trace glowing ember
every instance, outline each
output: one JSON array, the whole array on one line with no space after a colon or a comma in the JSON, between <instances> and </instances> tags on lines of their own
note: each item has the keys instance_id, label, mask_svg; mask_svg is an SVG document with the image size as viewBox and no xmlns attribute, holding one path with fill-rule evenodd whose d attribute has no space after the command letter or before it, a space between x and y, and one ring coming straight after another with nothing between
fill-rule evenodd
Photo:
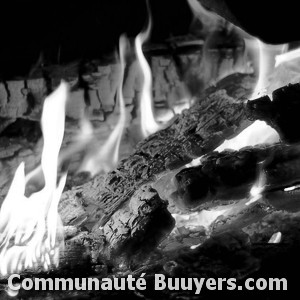
<instances>
[{"instance_id":1,"label":"glowing ember","mask_svg":"<svg viewBox=\"0 0 300 300\"><path fill-rule=\"evenodd\" d=\"M199 247L199 245L200 247L202 243L200 243L196 245L193 245L189 248L192 250L193 250Z\"/></svg>"},{"instance_id":2,"label":"glowing ember","mask_svg":"<svg viewBox=\"0 0 300 300\"><path fill-rule=\"evenodd\" d=\"M125 52L127 40L124 36L121 36L119 42L120 61L121 69L121 78L118 91L117 93L117 97L120 109L120 114L118 122L110 135L103 146L97 152L90 155L85 159L81 167L80 166L80 171L86 171L90 172L92 176L102 171L107 172L111 171L118 163L119 153L119 149L123 132L125 126L126 118L125 104L124 102L122 89L123 85L124 74L125 64Z\"/></svg>"},{"instance_id":3,"label":"glowing ember","mask_svg":"<svg viewBox=\"0 0 300 300\"><path fill-rule=\"evenodd\" d=\"M143 43L147 40L150 34L151 28L152 27L151 22L151 18L150 18L148 26L146 30L138 35L135 40L135 49L138 61L142 71L144 79L143 85L142 87L140 107L141 113L141 128L143 136L146 137L160 129L160 125L156 121L154 117L152 105L152 76L150 67L143 53L142 48Z\"/></svg>"},{"instance_id":4,"label":"glowing ember","mask_svg":"<svg viewBox=\"0 0 300 300\"><path fill-rule=\"evenodd\" d=\"M284 191L287 192L295 190L300 188L300 185L299 184L291 187L289 187L285 188Z\"/></svg>"},{"instance_id":5,"label":"glowing ember","mask_svg":"<svg viewBox=\"0 0 300 300\"><path fill-rule=\"evenodd\" d=\"M263 170L262 169L263 163L261 163L260 166L260 170L259 177L257 181L252 187L250 191L249 201L245 204L248 205L249 205L259 200L262 196L262 192L264 191L266 183L266 176Z\"/></svg>"},{"instance_id":6,"label":"glowing ember","mask_svg":"<svg viewBox=\"0 0 300 300\"><path fill-rule=\"evenodd\" d=\"M282 238L282 236L281 232L276 232L278 233L274 233L270 239L268 243L280 243Z\"/></svg>"},{"instance_id":7,"label":"glowing ember","mask_svg":"<svg viewBox=\"0 0 300 300\"><path fill-rule=\"evenodd\" d=\"M44 104L41 123L44 140L44 144L41 159L41 167L43 172L45 183L43 188L29 197L25 196L25 192L26 180L24 170L24 163L21 163L16 172L8 193L2 205L0 213L0 273L3 275L16 272L20 272L27 268L32 268L38 266L42 266L47 270L51 264L58 264L60 243L57 235L59 219L57 208L66 180L66 173L61 177L57 186L57 177L58 157L64 133L65 119L65 107L67 99L67 85L63 82L58 89L46 99Z\"/></svg>"},{"instance_id":8,"label":"glowing ember","mask_svg":"<svg viewBox=\"0 0 300 300\"><path fill-rule=\"evenodd\" d=\"M196 212L188 214L172 214L172 215L176 222L176 227L180 227L183 226L187 228L193 228L197 227L202 226L208 229L211 224L220 216L224 214L227 210L228 209L217 209L215 210L203 210L199 212Z\"/></svg>"}]
</instances>

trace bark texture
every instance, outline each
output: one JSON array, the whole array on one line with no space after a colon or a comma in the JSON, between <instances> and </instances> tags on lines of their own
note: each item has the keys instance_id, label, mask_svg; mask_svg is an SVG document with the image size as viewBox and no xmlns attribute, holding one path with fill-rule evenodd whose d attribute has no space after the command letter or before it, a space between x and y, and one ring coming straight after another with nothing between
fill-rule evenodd
<instances>
[{"instance_id":1,"label":"bark texture","mask_svg":"<svg viewBox=\"0 0 300 300\"><path fill-rule=\"evenodd\" d=\"M254 184L260 184L264 189L263 194L269 198L270 203L272 203L272 196L281 191L281 209L299 209L300 205L294 196L292 192L284 192L284 189L296 185L300 180L300 148L299 144L289 145L277 144L275 145L260 145L256 147L251 147L245 148L239 151L227 151L211 153L203 157L199 166L183 169L175 176L176 180L177 192L175 198L180 206L186 208L191 208L200 210L211 206L215 206L219 203L230 202L233 200L240 201L240 199L251 197L250 191ZM294 202L294 206L292 206L292 198Z\"/></svg>"},{"instance_id":2,"label":"bark texture","mask_svg":"<svg viewBox=\"0 0 300 300\"><path fill-rule=\"evenodd\" d=\"M139 144L133 154L122 161L116 169L105 176L98 176L82 186L68 192L64 195L59 210L66 225L70 221L68 213L63 212L62 207L68 211L78 212L71 221L78 221L93 227L93 232L97 233L100 227L104 230L109 250L117 251L121 248L123 241L130 242L133 249L136 242L132 234L132 225L130 220L135 219L134 227L139 228L146 238L147 234L142 228L147 228L147 221L139 216L142 212L136 209L135 200L136 195L142 203L149 197L145 195L145 191L150 190L150 185L164 173L181 167L193 159L213 150L227 138L234 136L251 123L247 120L244 108L246 98L250 93L253 86L253 80L250 76L234 75L222 81L214 88L207 91L207 95L200 99L194 106L177 117L169 127L154 134ZM69 205L74 205L77 209L68 209ZM164 230L163 227L156 231ZM154 206L148 210L153 210ZM124 217L120 217L124 213Z\"/></svg>"}]
</instances>

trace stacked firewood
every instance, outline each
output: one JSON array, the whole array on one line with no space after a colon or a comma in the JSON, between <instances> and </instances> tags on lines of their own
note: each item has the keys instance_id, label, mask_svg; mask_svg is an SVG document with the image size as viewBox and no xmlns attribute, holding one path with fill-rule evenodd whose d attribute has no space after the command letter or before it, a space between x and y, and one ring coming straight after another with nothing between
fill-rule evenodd
<instances>
[{"instance_id":1,"label":"stacked firewood","mask_svg":"<svg viewBox=\"0 0 300 300\"><path fill-rule=\"evenodd\" d=\"M73 274L78 270L103 276L107 275L110 266L115 267L114 271L124 275L124 268L136 274L143 270L151 271L154 266L161 268L171 276L188 266L188 260L196 261L199 254L207 264L216 258L207 254L222 242L229 240L254 264L240 265L235 269L245 275L255 271L260 261L265 259L261 250L248 241L247 236L257 242L267 241L277 231L281 231L290 248L297 230L299 205L294 192L289 189L295 187L296 192L299 179L299 132L294 128L299 128L298 120L300 84L285 87L273 92L273 102L267 96L248 102L256 81L251 75L235 74L223 79L196 98L193 106L174 118L169 126L138 143L134 151L120 162L116 169L105 175L101 174L64 192L59 207L65 233L65 248L62 252L59 268L51 270L60 274ZM99 122L95 116L105 115L116 108L113 95L110 102L101 102L99 91L103 92L114 68L102 67L95 72L82 76L86 84L84 88L78 90L78 80L74 80L71 98L72 104L67 113L69 118L78 119L84 110L88 110L92 121ZM256 120L264 120L279 132L282 143L274 145L261 145L235 151L212 152L223 142L239 134ZM235 208L228 214L218 218L209 228L200 228L196 235L185 227L177 228L182 244L178 252L178 243L171 244L177 237L174 231L175 221L171 214L168 204L180 213L197 212L230 204ZM267 180L261 196L263 200L243 209L239 206L240 200L248 197L251 189L259 177L259 172L263 172ZM175 88L183 85L174 74L176 69L171 59L154 57L152 61L158 70L166 75L165 66L173 75L167 81ZM28 111L28 106L22 110L7 109L15 102L6 101L2 113L13 110L15 119L37 120L41 109L33 104ZM159 107L170 108L168 96L162 89L164 85L157 82L154 74L154 86L158 91L154 98ZM128 108L133 102L139 90L138 79L128 74L130 83L125 97ZM195 253L191 248L190 238L195 236L201 245ZM201 163L196 167L186 168L186 164L202 156ZM275 246L262 246L264 250L279 251ZM26 270L25 274L42 272L42 270ZM238 231L243 229L244 233L227 233L233 230ZM5 84L6 97L13 97L6 91L9 85ZM196 262L196 274L202 274ZM257 255L252 256L251 250L258 251ZM9 130L9 121L3 131ZM274 221L284 219L286 224ZM170 188L172 192L172 198L168 198ZM26 95L30 94L27 83ZM106 94L106 100L111 98ZM260 163L264 166L258 169Z\"/></svg>"}]
</instances>

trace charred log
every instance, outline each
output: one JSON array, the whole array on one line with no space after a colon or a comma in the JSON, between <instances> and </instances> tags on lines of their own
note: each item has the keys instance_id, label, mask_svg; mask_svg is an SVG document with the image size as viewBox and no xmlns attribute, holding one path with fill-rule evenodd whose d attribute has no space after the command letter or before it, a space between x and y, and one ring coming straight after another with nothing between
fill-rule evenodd
<instances>
[{"instance_id":1,"label":"charred log","mask_svg":"<svg viewBox=\"0 0 300 300\"><path fill-rule=\"evenodd\" d=\"M267 96L251 101L247 102L247 114L250 119L258 119L266 121L269 125L273 127L279 133L282 140L288 143L294 143L300 141L300 131L296 129L298 129L300 125L299 113L300 109L300 103L299 99L300 95L300 84L299 83L295 84L292 84L276 90L272 94L273 101Z\"/></svg>"},{"instance_id":2,"label":"charred log","mask_svg":"<svg viewBox=\"0 0 300 300\"><path fill-rule=\"evenodd\" d=\"M299 267L298 255L300 246L299 235L299 215L274 212L267 217L243 229L233 230L214 234L195 249L185 248L169 252L156 252L149 261L130 269L119 269L111 270L103 266L103 273L92 275L100 279L104 277L112 278L117 276L126 278L130 274L137 279L142 273L146 273L147 289L136 294L129 291L122 291L123 296L129 294L132 298L144 296L148 299L172 299L183 298L196 299L200 296L195 294L195 290L170 290L154 291L154 274L163 274L168 278L216 278L236 278L236 284L243 286L245 278L286 278L288 282L288 291L293 292L297 290L298 283L293 271ZM47 291L36 293L22 290L19 295L26 298L30 296L33 299L41 299L46 296L50 299L60 299L67 296L81 298L101 295L104 299L119 295L117 291L89 291L86 297L87 291L66 291L62 293L58 291ZM252 299L254 294L259 299L265 299L266 293L259 291L256 295L255 291L248 292L244 290L236 292L230 291L229 296L234 299L240 299L242 294L247 299ZM282 232L282 239L280 243L268 243L270 236L277 231ZM201 293L202 299L211 299L211 292L202 288ZM224 284L220 296L228 295ZM282 294L277 290L275 295L287 295L287 290ZM270 291L267 295L273 295L274 291ZM217 289L214 293L218 294Z\"/></svg>"},{"instance_id":3,"label":"charred log","mask_svg":"<svg viewBox=\"0 0 300 300\"><path fill-rule=\"evenodd\" d=\"M95 234L99 234L99 228L103 228L106 235L107 247L110 251L117 252L126 244L128 249L135 248L136 241L132 233L137 227L141 238L137 239L140 245L145 242L149 223L155 214L156 205L148 205L149 218L142 215L140 209L136 209L130 203L135 202L136 194L142 204L149 197L144 193L150 188L150 183L156 180L164 172L181 167L193 159L214 149L226 139L237 134L251 123L247 119L243 108L245 99L251 92L253 81L252 77L241 75L233 75L222 81L214 88L207 91L207 96L199 99L198 103L178 117L169 127L154 134L139 144L134 153L120 163L116 170L104 176L97 176L92 180L84 185L64 194L59 210L66 225L72 223L80 223L81 227L88 226ZM126 215L127 221L119 216L122 212ZM157 232L166 230L162 227L156 229ZM156 191L152 191L153 197L157 199ZM170 228L169 222L166 228ZM71 221L69 215L73 216Z\"/></svg>"},{"instance_id":4,"label":"charred log","mask_svg":"<svg viewBox=\"0 0 300 300\"><path fill-rule=\"evenodd\" d=\"M175 176L175 183L177 187L177 192L174 196L176 203L181 207L193 209L200 209L214 206L223 202L243 199L249 197L251 188L259 178L259 173L263 172L266 178L265 187L263 194L268 200L270 204L280 209L286 209L290 211L298 211L300 208L300 204L292 192L284 191L284 189L294 186L300 181L300 147L298 144L289 146L280 144L269 146L259 146L245 149L238 151L224 151L220 153L216 152L203 157L199 166L184 169ZM279 193L281 197L279 200Z\"/></svg>"}]
</instances>

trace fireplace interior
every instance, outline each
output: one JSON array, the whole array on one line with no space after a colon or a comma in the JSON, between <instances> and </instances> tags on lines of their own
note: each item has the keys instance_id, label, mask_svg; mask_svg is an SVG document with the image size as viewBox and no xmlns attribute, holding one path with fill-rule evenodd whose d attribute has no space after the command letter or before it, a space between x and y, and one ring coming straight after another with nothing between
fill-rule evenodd
<instances>
[{"instance_id":1,"label":"fireplace interior","mask_svg":"<svg viewBox=\"0 0 300 300\"><path fill-rule=\"evenodd\" d=\"M0 299L88 299L129 297L133 299L199 299L194 290L154 290L154 274L163 274L169 278L235 278L240 285L248 278L286 278L288 283L288 291L255 290L251 291L201 291L202 300L216 297L277 299L296 291L298 279L296 273L300 266L300 130L300 67L299 34L296 21L298 12L291 1L279 7L254 1L245 3L228 0L97 1L46 3L30 0L7 3L0 19L2 44L0 57ZM108 278L145 277L148 289L137 291L88 291L80 290L56 291L10 290L7 280L11 274L20 274L21 278Z\"/></svg>"}]
</instances>

